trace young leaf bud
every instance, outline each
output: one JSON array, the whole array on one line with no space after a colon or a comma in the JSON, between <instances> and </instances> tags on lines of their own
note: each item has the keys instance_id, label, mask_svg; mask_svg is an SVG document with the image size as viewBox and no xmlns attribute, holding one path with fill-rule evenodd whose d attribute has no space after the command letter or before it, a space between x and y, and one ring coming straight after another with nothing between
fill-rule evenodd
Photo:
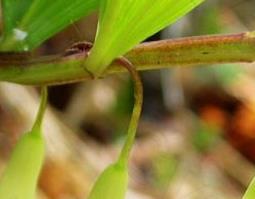
<instances>
[{"instance_id":1,"label":"young leaf bud","mask_svg":"<svg viewBox=\"0 0 255 199\"><path fill-rule=\"evenodd\" d=\"M103 172L98 178L88 198L89 199L124 199L128 183L128 171L127 166L119 163L115 163L107 167Z\"/></svg>"}]
</instances>

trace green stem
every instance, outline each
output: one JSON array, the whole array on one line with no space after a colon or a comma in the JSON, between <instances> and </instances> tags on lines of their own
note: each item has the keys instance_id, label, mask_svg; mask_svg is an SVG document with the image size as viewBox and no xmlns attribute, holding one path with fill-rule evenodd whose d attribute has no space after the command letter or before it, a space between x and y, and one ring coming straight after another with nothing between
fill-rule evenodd
<instances>
[{"instance_id":1,"label":"green stem","mask_svg":"<svg viewBox=\"0 0 255 199\"><path fill-rule=\"evenodd\" d=\"M128 70L133 80L134 84L134 97L135 101L130 121L128 129L127 136L125 143L120 154L118 162L122 164L127 165L131 150L134 143L136 133L138 124L140 118L143 100L143 87L141 79L139 73L138 73L130 62L124 58L120 58L118 61Z\"/></svg>"},{"instance_id":2,"label":"green stem","mask_svg":"<svg viewBox=\"0 0 255 199\"><path fill-rule=\"evenodd\" d=\"M36 132L41 132L40 130L41 128L43 119L47 104L47 97L48 95L47 88L48 87L44 86L43 85L41 93L41 97L39 109L37 113L36 119L32 128L32 131L30 132L33 132L38 133Z\"/></svg>"},{"instance_id":3,"label":"green stem","mask_svg":"<svg viewBox=\"0 0 255 199\"><path fill-rule=\"evenodd\" d=\"M137 70L147 70L178 66L196 65L207 64L240 63L241 62L246 63L255 62L255 32L244 33L228 35L189 37L187 38L165 40L140 44L124 56L132 63ZM4 53L0 53L0 81L7 81L21 84L36 85L50 85L63 84L69 82L75 82L91 78L91 74L84 70L84 62L87 58L87 52L83 53L77 53L72 55L66 56L57 55L52 57L31 58L31 60L15 59L15 56ZM102 75L105 76L110 74L123 72L125 71L118 62L114 61Z\"/></svg>"}]
</instances>

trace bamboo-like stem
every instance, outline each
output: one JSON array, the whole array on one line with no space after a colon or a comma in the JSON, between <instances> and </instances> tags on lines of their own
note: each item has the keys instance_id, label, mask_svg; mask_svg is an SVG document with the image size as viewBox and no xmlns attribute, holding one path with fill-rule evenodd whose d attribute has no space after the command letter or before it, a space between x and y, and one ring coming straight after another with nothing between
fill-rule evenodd
<instances>
[{"instance_id":1,"label":"bamboo-like stem","mask_svg":"<svg viewBox=\"0 0 255 199\"><path fill-rule=\"evenodd\" d=\"M177 39L164 40L153 42L144 43L139 45L125 55L123 56L126 58L132 63L137 70L147 70L165 68L175 66L197 65L206 64L239 63L241 62L248 63L255 61L255 32L248 32L238 34L224 35L202 36ZM83 64L87 56L87 52L81 52L66 56L56 55L52 57L42 57L34 59L23 59L19 56L5 53L0 53L0 81L5 81L31 85L61 84L69 82L73 82L91 78L91 75L84 68ZM124 68L115 60L102 75L105 76L110 74L124 72Z\"/></svg>"}]
</instances>

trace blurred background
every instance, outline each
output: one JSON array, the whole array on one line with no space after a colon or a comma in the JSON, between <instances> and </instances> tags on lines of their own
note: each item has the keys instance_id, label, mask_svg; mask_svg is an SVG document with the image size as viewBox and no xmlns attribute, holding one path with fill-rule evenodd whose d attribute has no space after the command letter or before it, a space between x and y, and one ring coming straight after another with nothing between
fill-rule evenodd
<instances>
[{"instance_id":1,"label":"blurred background","mask_svg":"<svg viewBox=\"0 0 255 199\"><path fill-rule=\"evenodd\" d=\"M171 67L161 70L141 72L144 85L144 105L135 145L130 163L130 182L127 199L237 199L241 197L255 172L255 69L254 64L227 64L192 67ZM125 138L128 124L133 104L133 91L132 82L128 74L110 76L104 79L59 86L51 86L49 92L49 106L45 120L44 131L47 142L47 158L39 182L38 199L85 199L98 174L110 163L116 158ZM196 35L227 33L234 33L255 30L255 0L207 0L204 4L171 26L151 37L148 41ZM36 88L20 86L7 83L0 83L0 172L4 168L11 151L21 134L30 128L38 106L38 93ZM98 15L94 14L72 25L46 42L37 52L44 54L58 53L63 51L77 41L93 41L96 29Z\"/></svg>"}]
</instances>

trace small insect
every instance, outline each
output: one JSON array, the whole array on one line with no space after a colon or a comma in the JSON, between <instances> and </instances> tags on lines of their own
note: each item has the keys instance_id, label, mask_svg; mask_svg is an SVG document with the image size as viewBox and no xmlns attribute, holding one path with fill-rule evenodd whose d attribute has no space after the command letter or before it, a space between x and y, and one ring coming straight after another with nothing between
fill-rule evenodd
<instances>
[{"instance_id":1,"label":"small insect","mask_svg":"<svg viewBox=\"0 0 255 199\"><path fill-rule=\"evenodd\" d=\"M69 48L65 51L63 56L68 56L81 53L88 53L92 47L93 45L93 44L89 42L83 41L84 42L79 42L75 43Z\"/></svg>"}]
</instances>

